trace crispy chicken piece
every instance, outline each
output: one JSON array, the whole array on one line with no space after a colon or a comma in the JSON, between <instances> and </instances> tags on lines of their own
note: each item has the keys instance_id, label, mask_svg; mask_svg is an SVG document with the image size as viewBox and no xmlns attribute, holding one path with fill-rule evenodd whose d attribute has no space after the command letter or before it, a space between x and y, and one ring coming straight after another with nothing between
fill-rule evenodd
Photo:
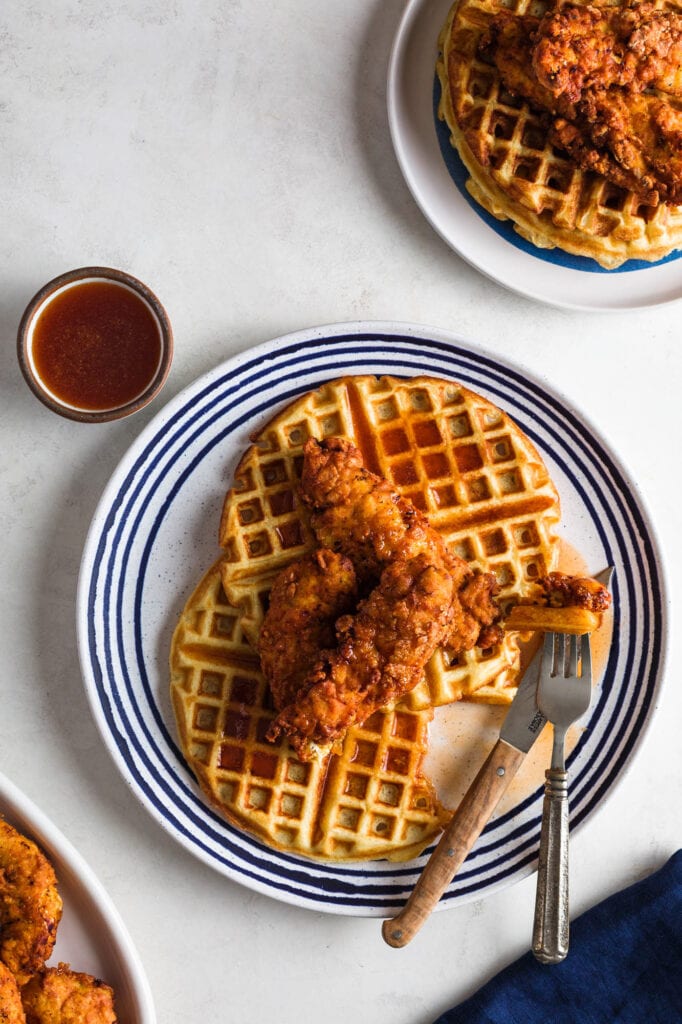
<instances>
[{"instance_id":1,"label":"crispy chicken piece","mask_svg":"<svg viewBox=\"0 0 682 1024\"><path fill-rule=\"evenodd\" d=\"M18 832L7 822L0 818L0 959L12 971L20 987L49 959L55 943L57 930L62 912L62 901L57 889L55 873L50 863L34 842Z\"/></svg>"},{"instance_id":2,"label":"crispy chicken piece","mask_svg":"<svg viewBox=\"0 0 682 1024\"><path fill-rule=\"evenodd\" d=\"M637 65L630 87L636 82L638 87L656 89L676 97L682 96L682 16L679 11L666 11L656 10L653 4L643 3L639 5L631 3L622 15L623 24L632 28L628 41L628 57L631 65Z\"/></svg>"},{"instance_id":3,"label":"crispy chicken piece","mask_svg":"<svg viewBox=\"0 0 682 1024\"><path fill-rule=\"evenodd\" d=\"M593 6L585 6L567 3L549 12L538 24L532 39L532 70L539 84L551 92L554 97L564 96L573 104L580 99L583 89L596 85L622 84L623 68L623 47L617 40L612 19L607 12Z\"/></svg>"},{"instance_id":4,"label":"crispy chicken piece","mask_svg":"<svg viewBox=\"0 0 682 1024\"><path fill-rule=\"evenodd\" d=\"M306 442L301 487L302 499L311 512L311 524L320 545L343 553L352 560L361 586L374 586L384 567L397 557L407 561L421 553L429 553L433 562L446 566L452 574L457 587L473 574L466 562L450 553L441 535L429 525L427 518L409 501L394 491L386 480L366 469L359 449L347 438L333 437L321 442L311 439Z\"/></svg>"},{"instance_id":5,"label":"crispy chicken piece","mask_svg":"<svg viewBox=\"0 0 682 1024\"><path fill-rule=\"evenodd\" d=\"M14 976L8 968L0 960L0 1023L5 1024L26 1024L26 1020L22 1005L20 993Z\"/></svg>"},{"instance_id":6,"label":"crispy chicken piece","mask_svg":"<svg viewBox=\"0 0 682 1024\"><path fill-rule=\"evenodd\" d=\"M574 123L561 119L555 120L552 131L553 142L565 150L584 169L600 173L620 186L636 193L652 206L661 201L676 204L682 202L682 113L654 95L644 94L631 94L619 89L586 92L578 107L578 121Z\"/></svg>"},{"instance_id":7,"label":"crispy chicken piece","mask_svg":"<svg viewBox=\"0 0 682 1024\"><path fill-rule=\"evenodd\" d=\"M430 526L427 518L408 500L392 489L386 480L365 468L360 451L347 438L335 437L321 442L311 439L305 444L302 483L302 499L311 511L311 524L320 544L342 552L352 560L361 588L367 589L375 584L382 570L395 559L408 560L426 552L432 564L446 568L453 578L455 592L452 626L447 641L452 653L459 653L476 645L490 647L499 640L501 634L493 627L500 615L494 600L498 588L494 574L476 574L465 561L450 552L441 534ZM481 627L485 627L485 634L480 637Z\"/></svg>"},{"instance_id":8,"label":"crispy chicken piece","mask_svg":"<svg viewBox=\"0 0 682 1024\"><path fill-rule=\"evenodd\" d=\"M373 712L414 688L420 680L425 665L445 636L450 623L454 589L453 578L445 567L432 565L424 552L412 558L395 560L383 573L379 584L359 607L356 614L343 617L337 623L338 646L333 650L324 651L296 700L276 717L267 734L272 741L285 734L300 757L307 760L311 755L311 744L326 745L342 736L352 724L366 720Z\"/></svg>"},{"instance_id":9,"label":"crispy chicken piece","mask_svg":"<svg viewBox=\"0 0 682 1024\"><path fill-rule=\"evenodd\" d=\"M455 656L476 646L483 650L491 648L503 638L503 631L498 622L500 615L495 599L499 589L496 578L493 574L475 573L460 589L456 596L460 599L453 601L453 617L446 640L450 655Z\"/></svg>"},{"instance_id":10,"label":"crispy chicken piece","mask_svg":"<svg viewBox=\"0 0 682 1024\"><path fill-rule=\"evenodd\" d=\"M678 12L660 11L653 2L640 3L632 3L624 8L565 3L545 15L535 31L532 64L538 82L557 97L561 96L573 103L579 102L586 90L625 87L632 92L640 92L647 88L656 88L678 96L682 85L682 17Z\"/></svg>"},{"instance_id":11,"label":"crispy chicken piece","mask_svg":"<svg viewBox=\"0 0 682 1024\"><path fill-rule=\"evenodd\" d=\"M661 202L682 203L682 113L661 96L636 91L657 78L650 78L657 67L662 76L673 73L668 64L633 56L628 88L609 83L609 63L618 62L609 49L610 29L597 8L577 8L574 16L581 30L573 36L575 53L570 48L570 37L547 35L537 43L542 24L535 18L504 12L494 17L480 44L480 55L497 66L503 83L510 92L528 100L536 108L549 114L548 125L552 144L565 151L581 169L600 174L617 185L638 195L643 203L654 206ZM658 24L653 17L628 35L639 53L645 39L655 34L653 26ZM574 5L565 5L553 17L570 19ZM558 33L563 23L548 22ZM636 16L634 6L627 13L631 20ZM539 81L536 70L539 63L543 72ZM671 44L670 51L678 52L678 46ZM588 34L590 24L594 29L594 37Z\"/></svg>"},{"instance_id":12,"label":"crispy chicken piece","mask_svg":"<svg viewBox=\"0 0 682 1024\"><path fill-rule=\"evenodd\" d=\"M498 68L504 86L511 94L525 98L536 108L552 113L562 113L567 116L573 115L573 106L539 81L533 67L533 57L535 45L535 38L540 22L539 18L529 15L519 16L504 10L492 18L480 41L478 51L481 58Z\"/></svg>"},{"instance_id":13,"label":"crispy chicken piece","mask_svg":"<svg viewBox=\"0 0 682 1024\"><path fill-rule=\"evenodd\" d=\"M559 572L553 572L539 581L550 607L578 607L599 613L606 611L611 603L611 596L606 587L593 578L572 576Z\"/></svg>"},{"instance_id":14,"label":"crispy chicken piece","mask_svg":"<svg viewBox=\"0 0 682 1024\"><path fill-rule=\"evenodd\" d=\"M72 971L68 964L60 963L57 968L48 968L35 975L22 991L22 999L26 1016L26 1024L118 1024L114 1003L114 993L110 986L89 974Z\"/></svg>"},{"instance_id":15,"label":"crispy chicken piece","mask_svg":"<svg viewBox=\"0 0 682 1024\"><path fill-rule=\"evenodd\" d=\"M357 600L356 575L351 561L341 554L322 549L286 568L277 576L270 592L269 606L260 633L258 645L261 667L270 687L276 709L280 710L293 701L323 649L336 644L334 625L338 618L352 610Z\"/></svg>"},{"instance_id":16,"label":"crispy chicken piece","mask_svg":"<svg viewBox=\"0 0 682 1024\"><path fill-rule=\"evenodd\" d=\"M267 735L272 740L284 733L302 758L311 756L311 744L327 744L342 736L351 724L363 721L377 709L413 689L421 679L424 666L439 645L446 644L455 654L481 643L491 647L502 635L496 624L499 614L494 598L498 587L494 576L478 574L448 550L442 537L411 503L392 490L387 481L365 469L360 451L345 438L332 438L320 443L312 439L306 444L301 496L311 511L312 526L321 545L351 559L361 587L369 596L359 604L356 614L343 616L336 623L336 648L322 651L318 662L301 683L293 701L278 714Z\"/></svg>"}]
</instances>

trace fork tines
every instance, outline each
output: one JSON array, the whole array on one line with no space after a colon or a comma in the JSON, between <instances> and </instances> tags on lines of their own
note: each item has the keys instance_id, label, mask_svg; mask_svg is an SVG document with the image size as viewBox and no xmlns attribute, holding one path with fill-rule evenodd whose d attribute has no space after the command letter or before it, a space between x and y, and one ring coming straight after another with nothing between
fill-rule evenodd
<instances>
[{"instance_id":1,"label":"fork tines","mask_svg":"<svg viewBox=\"0 0 682 1024\"><path fill-rule=\"evenodd\" d=\"M546 633L544 640L544 656L551 665L551 677L560 676L567 678L573 678L591 676L592 669L591 660L590 634L583 634L579 636L560 633Z\"/></svg>"}]
</instances>

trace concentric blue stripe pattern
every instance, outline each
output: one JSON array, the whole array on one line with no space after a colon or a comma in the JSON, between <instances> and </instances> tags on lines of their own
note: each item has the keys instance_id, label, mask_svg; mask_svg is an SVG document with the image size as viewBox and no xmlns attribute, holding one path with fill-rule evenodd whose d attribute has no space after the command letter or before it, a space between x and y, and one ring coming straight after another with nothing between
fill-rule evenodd
<instances>
[{"instance_id":1,"label":"concentric blue stripe pattern","mask_svg":"<svg viewBox=\"0 0 682 1024\"><path fill-rule=\"evenodd\" d=\"M159 648L159 632L147 624L180 609L185 595L173 591L172 560L163 550L165 528L202 500L199 479L212 474L226 485L225 466L236 462L252 430L294 398L330 379L349 374L373 373L409 377L425 374L457 380L495 402L512 416L545 456L574 529L588 545L592 571L614 564L615 638L586 730L570 757L572 829L596 811L629 763L653 711L662 670L665 635L665 605L655 538L634 486L607 447L565 402L537 381L439 330L384 323L336 326L300 332L262 346L219 367L179 395L150 424L124 458L106 490L92 524L83 558L79 590L79 644L86 687L103 739L136 796L162 826L196 856L230 878L275 898L323 911L384 917L404 902L428 856L398 867L386 861L343 865L319 863L271 850L226 823L206 804L178 749L168 699L167 654ZM539 790L490 823L441 902L442 907L481 897L528 874L537 859L542 796ZM168 578L160 579L159 565L170 566Z\"/></svg>"}]
</instances>

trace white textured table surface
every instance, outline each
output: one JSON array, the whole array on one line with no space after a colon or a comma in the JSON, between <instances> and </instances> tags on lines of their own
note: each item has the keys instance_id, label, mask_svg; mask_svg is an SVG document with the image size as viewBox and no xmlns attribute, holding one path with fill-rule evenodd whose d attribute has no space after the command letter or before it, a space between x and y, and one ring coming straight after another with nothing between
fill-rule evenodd
<instances>
[{"instance_id":1,"label":"white textured table surface","mask_svg":"<svg viewBox=\"0 0 682 1024\"><path fill-rule=\"evenodd\" d=\"M479 902L436 915L412 946L397 952L382 944L378 921L327 916L286 906L232 884L191 857L165 834L135 801L103 747L87 707L76 653L74 603L79 562L86 530L106 481L129 444L166 398L232 354L299 327L356 319L391 319L434 324L458 333L543 377L581 410L612 445L637 481L657 527L671 584L682 575L678 520L681 494L676 462L681 420L680 305L623 316L572 314L542 307L506 292L471 270L441 242L417 209L396 166L387 127L385 89L387 58L403 5L397 0L283 0L279 3L191 0L8 0L2 14L0 179L3 185L0 388L3 652L0 685L0 768L45 811L85 857L111 894L133 937L152 986L159 1022L246 1020L310 1021L427 1024L529 946L535 877ZM92 427L58 419L36 402L22 381L15 358L15 332L24 305L41 284L62 271L87 264L118 266L145 280L165 303L175 327L176 356L163 397L128 421ZM677 677L676 602L671 593L673 638L662 704L631 769L601 811L576 835L572 845L572 904L574 914L659 865L681 844L678 793L682 768L676 752L682 697Z\"/></svg>"}]
</instances>

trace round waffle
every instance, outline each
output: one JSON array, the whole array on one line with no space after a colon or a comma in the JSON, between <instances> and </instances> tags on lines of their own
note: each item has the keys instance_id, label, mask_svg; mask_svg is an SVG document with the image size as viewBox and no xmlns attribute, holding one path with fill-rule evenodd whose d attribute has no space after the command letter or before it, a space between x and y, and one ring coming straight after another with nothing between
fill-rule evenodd
<instances>
[{"instance_id":1,"label":"round waffle","mask_svg":"<svg viewBox=\"0 0 682 1024\"><path fill-rule=\"evenodd\" d=\"M274 744L264 738L274 713L257 655L244 633L244 611L229 601L222 587L219 563L207 573L187 602L174 633L171 654L171 695L185 758L205 793L227 820L277 849L321 859L352 861L382 858L405 861L414 857L439 834L449 813L439 804L430 781L421 774L420 766L427 747L427 728L433 712L404 708L375 713L367 722L348 731L340 751L303 764L284 741Z\"/></svg>"},{"instance_id":2,"label":"round waffle","mask_svg":"<svg viewBox=\"0 0 682 1024\"><path fill-rule=\"evenodd\" d=\"M437 72L442 89L438 115L448 124L452 142L470 175L466 188L481 206L500 220L512 219L518 233L539 248L560 248L570 253L591 258L610 270L631 259L656 261L682 245L682 206L647 206L635 195L594 174L582 171L564 154L550 144L546 122L525 100L506 91L496 68L480 59L478 45L493 17L504 10L541 17L551 5L545 0L456 0L440 33ZM678 8L661 0L661 9ZM474 154L487 154L485 165Z\"/></svg>"},{"instance_id":3,"label":"round waffle","mask_svg":"<svg viewBox=\"0 0 682 1024\"><path fill-rule=\"evenodd\" d=\"M360 449L367 467L385 478L428 517L431 524L442 533L452 550L480 570L497 574L502 606L532 595L535 582L557 566L559 544L554 532L559 516L559 497L537 450L517 426L493 404L452 381L424 377L405 380L391 377L355 376L333 381L291 403L259 431L235 471L235 483L225 497L219 540L225 552L221 568L225 593L233 605L241 609L244 635L255 649L272 581L282 568L317 547L298 492L304 445L309 437L349 436ZM520 659L517 633L508 633L500 644L485 653L475 649L455 659L440 649L426 666L425 679L400 705L411 710L441 706L462 698L489 703L508 703L513 697Z\"/></svg>"}]
</instances>

